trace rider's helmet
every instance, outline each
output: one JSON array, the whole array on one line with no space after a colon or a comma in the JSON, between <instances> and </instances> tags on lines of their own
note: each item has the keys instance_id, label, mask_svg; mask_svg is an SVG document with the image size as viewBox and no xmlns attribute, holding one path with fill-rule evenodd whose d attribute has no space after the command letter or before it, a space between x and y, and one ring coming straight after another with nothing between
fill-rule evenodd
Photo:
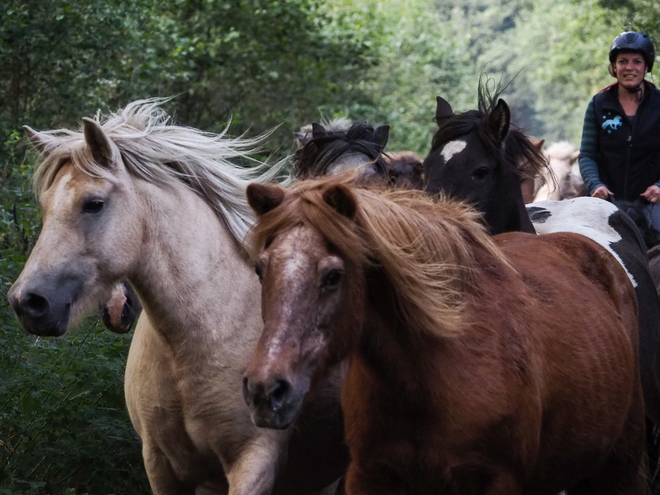
<instances>
[{"instance_id":1,"label":"rider's helmet","mask_svg":"<svg viewBox=\"0 0 660 495\"><path fill-rule=\"evenodd\" d=\"M655 56L655 52L653 44L647 35L633 31L629 31L622 33L615 38L610 48L609 55L610 64L614 65L617 54L622 51L633 51L640 52L645 60L648 72L651 72L653 65Z\"/></svg>"}]
</instances>

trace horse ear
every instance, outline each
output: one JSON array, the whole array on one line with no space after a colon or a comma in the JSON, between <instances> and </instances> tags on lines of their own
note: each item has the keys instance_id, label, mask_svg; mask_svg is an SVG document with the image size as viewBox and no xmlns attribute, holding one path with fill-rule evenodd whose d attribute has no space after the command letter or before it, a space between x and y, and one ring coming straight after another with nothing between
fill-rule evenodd
<instances>
[{"instance_id":1,"label":"horse ear","mask_svg":"<svg viewBox=\"0 0 660 495\"><path fill-rule=\"evenodd\" d=\"M94 160L101 165L109 168L113 163L113 159L112 146L108 138L97 121L87 118L83 118L85 142L90 149Z\"/></svg>"},{"instance_id":2,"label":"horse ear","mask_svg":"<svg viewBox=\"0 0 660 495\"><path fill-rule=\"evenodd\" d=\"M44 157L48 146L52 141L48 135L37 131L24 124L23 129L28 140L35 150L39 152Z\"/></svg>"},{"instance_id":3,"label":"horse ear","mask_svg":"<svg viewBox=\"0 0 660 495\"><path fill-rule=\"evenodd\" d=\"M376 144L380 152L382 152L386 145L388 141L389 137L389 132L390 128L389 125L383 125L379 126L374 130L373 139L374 144Z\"/></svg>"},{"instance_id":4,"label":"horse ear","mask_svg":"<svg viewBox=\"0 0 660 495\"><path fill-rule=\"evenodd\" d=\"M320 124L313 121L312 126L312 138L316 138L327 133L326 129Z\"/></svg>"},{"instance_id":5,"label":"horse ear","mask_svg":"<svg viewBox=\"0 0 660 495\"><path fill-rule=\"evenodd\" d=\"M285 191L282 187L275 185L269 185L254 183L248 185L246 192L247 195L248 203L258 216L261 216L271 211L280 205L284 199Z\"/></svg>"},{"instance_id":6,"label":"horse ear","mask_svg":"<svg viewBox=\"0 0 660 495\"><path fill-rule=\"evenodd\" d=\"M532 140L532 144L540 153L541 151L542 153L545 141L545 139L544 138L537 141Z\"/></svg>"},{"instance_id":7,"label":"horse ear","mask_svg":"<svg viewBox=\"0 0 660 495\"><path fill-rule=\"evenodd\" d=\"M348 188L342 185L335 185L328 188L323 194L323 200L340 214L350 219L354 218L357 208L357 204L354 196Z\"/></svg>"},{"instance_id":8,"label":"horse ear","mask_svg":"<svg viewBox=\"0 0 660 495\"><path fill-rule=\"evenodd\" d=\"M498 142L502 143L508 134L510 123L510 111L508 106L503 99L499 99L496 106L491 112L488 118L488 123Z\"/></svg>"},{"instance_id":9,"label":"horse ear","mask_svg":"<svg viewBox=\"0 0 660 495\"><path fill-rule=\"evenodd\" d=\"M453 111L451 106L446 100L439 96L437 96L436 99L437 103L435 117L436 122L442 119L449 117L453 115Z\"/></svg>"}]
</instances>

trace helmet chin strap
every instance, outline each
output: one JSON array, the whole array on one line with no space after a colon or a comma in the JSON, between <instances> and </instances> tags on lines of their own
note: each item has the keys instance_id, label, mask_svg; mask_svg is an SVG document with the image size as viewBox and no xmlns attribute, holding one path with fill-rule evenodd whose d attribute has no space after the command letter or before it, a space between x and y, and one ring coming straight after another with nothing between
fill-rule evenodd
<instances>
[{"instance_id":1,"label":"helmet chin strap","mask_svg":"<svg viewBox=\"0 0 660 495\"><path fill-rule=\"evenodd\" d=\"M639 85L632 89L628 89L628 88L619 84L620 87L630 94L635 94L639 93L638 97L639 97L640 102L643 97L643 93L644 87L643 89L645 79L642 79L642 80ZM645 71L645 75L647 72L649 71Z\"/></svg>"}]
</instances>

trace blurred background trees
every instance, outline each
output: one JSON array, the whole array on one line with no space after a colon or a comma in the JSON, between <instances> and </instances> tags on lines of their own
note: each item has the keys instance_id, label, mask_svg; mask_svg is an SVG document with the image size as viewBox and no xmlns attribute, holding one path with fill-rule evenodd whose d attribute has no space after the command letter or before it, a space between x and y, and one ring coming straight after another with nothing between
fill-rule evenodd
<instances>
[{"instance_id":1,"label":"blurred background trees","mask_svg":"<svg viewBox=\"0 0 660 495\"><path fill-rule=\"evenodd\" d=\"M25 123L37 129L81 126L81 117L119 108L135 99L153 96L176 96L165 106L180 123L211 131L221 130L231 117L230 134L252 136L277 126L267 151L282 157L292 151L292 132L311 121L340 116L392 126L389 150L409 149L425 155L434 129L435 95L443 95L458 112L475 107L478 77L483 71L509 85L504 95L513 112L513 120L530 134L551 141L566 138L578 146L584 110L591 96L612 81L606 70L609 45L618 32L635 27L660 40L660 4L655 0L254 0L2 0L0 12L0 495L78 493L105 494L148 493L138 442L124 408L122 378L130 337L110 335L93 318L70 336L58 340L38 339L22 334L6 301L6 293L18 274L38 235L40 218L29 188L35 155L28 152L20 129Z\"/></svg>"}]
</instances>

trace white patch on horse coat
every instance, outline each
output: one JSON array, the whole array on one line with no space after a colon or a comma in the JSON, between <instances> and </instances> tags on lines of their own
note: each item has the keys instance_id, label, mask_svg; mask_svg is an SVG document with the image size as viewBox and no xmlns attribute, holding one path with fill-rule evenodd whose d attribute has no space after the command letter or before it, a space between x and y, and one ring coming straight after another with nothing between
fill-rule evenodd
<instances>
[{"instance_id":1,"label":"white patch on horse coat","mask_svg":"<svg viewBox=\"0 0 660 495\"><path fill-rule=\"evenodd\" d=\"M570 232L584 235L601 245L611 253L625 270L635 288L639 285L633 276L628 270L618 254L610 246L621 240L621 235L608 224L610 216L618 211L617 207L611 203L593 197L580 197L571 200L555 201L550 200L532 203L527 207L539 207L551 212L550 216L540 223L533 222L534 227L538 234L545 234L561 232Z\"/></svg>"},{"instance_id":2,"label":"white patch on horse coat","mask_svg":"<svg viewBox=\"0 0 660 495\"><path fill-rule=\"evenodd\" d=\"M442 149L441 154L446 164L454 155L455 155L463 151L468 143L462 140L454 140L447 143Z\"/></svg>"}]
</instances>

